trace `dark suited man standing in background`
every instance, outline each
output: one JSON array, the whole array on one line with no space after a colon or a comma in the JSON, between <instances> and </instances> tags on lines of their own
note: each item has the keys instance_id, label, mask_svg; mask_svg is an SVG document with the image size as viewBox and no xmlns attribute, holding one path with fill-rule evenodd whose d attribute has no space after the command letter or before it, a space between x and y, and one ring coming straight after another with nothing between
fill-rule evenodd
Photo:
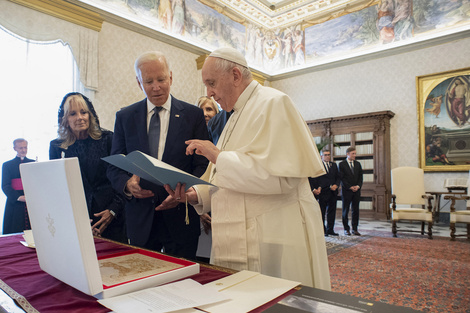
<instances>
[{"instance_id":1,"label":"dark suited man standing in background","mask_svg":"<svg viewBox=\"0 0 470 313\"><path fill-rule=\"evenodd\" d=\"M15 158L4 163L2 167L2 189L7 197L5 208L3 224L3 234L22 232L26 229L30 229L29 219L26 207L26 201L23 190L20 174L19 167L21 163L27 163L35 161L26 157L28 150L28 142L22 138L18 138L13 141L13 149L17 154Z\"/></svg>"},{"instance_id":2,"label":"dark suited man standing in background","mask_svg":"<svg viewBox=\"0 0 470 313\"><path fill-rule=\"evenodd\" d=\"M363 181L363 171L361 165L356 159L356 148L352 146L346 149L347 159L340 162L339 167L342 191L342 219L345 235L354 235L358 236L362 235L358 232L359 214L359 206ZM350 206L352 211L351 217L352 221L352 232L350 232L350 227L348 221L348 217Z\"/></svg>"},{"instance_id":3,"label":"dark suited man standing in background","mask_svg":"<svg viewBox=\"0 0 470 313\"><path fill-rule=\"evenodd\" d=\"M209 138L203 111L195 106L177 99L170 95L170 89L172 82L172 73L166 58L162 53L154 51L142 54L135 62L136 81L147 98L117 111L111 154L127 154L135 150L139 150L195 176L200 177L209 163L203 155L186 155L186 146L185 141L193 139L207 140ZM200 231L199 216L192 207L188 209L185 205L168 196L164 188L150 183L110 165L108 172L108 176L115 189L126 196L128 200L125 207L127 232L130 244L190 259L195 259Z\"/></svg>"},{"instance_id":4,"label":"dark suited man standing in background","mask_svg":"<svg viewBox=\"0 0 470 313\"><path fill-rule=\"evenodd\" d=\"M338 233L334 233L334 228L336 213L338 188L340 184L340 178L338 168L336 163L330 161L331 159L331 152L324 148L320 153L327 174L314 178L309 178L309 182L313 193L315 197L318 201L321 209L324 228L325 236L338 236ZM326 216L326 228L325 225L325 214Z\"/></svg>"}]
</instances>

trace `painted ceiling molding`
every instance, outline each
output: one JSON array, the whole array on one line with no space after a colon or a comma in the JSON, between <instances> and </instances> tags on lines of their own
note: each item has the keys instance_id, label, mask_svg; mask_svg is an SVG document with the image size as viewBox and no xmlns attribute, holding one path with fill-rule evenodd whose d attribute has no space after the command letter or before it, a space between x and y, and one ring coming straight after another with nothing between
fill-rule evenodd
<instances>
[{"instance_id":1,"label":"painted ceiling molding","mask_svg":"<svg viewBox=\"0 0 470 313\"><path fill-rule=\"evenodd\" d=\"M81 7L62 0L8 0L12 2L38 11L76 24L96 31L101 31L103 20L99 14Z\"/></svg>"},{"instance_id":2,"label":"painted ceiling molding","mask_svg":"<svg viewBox=\"0 0 470 313\"><path fill-rule=\"evenodd\" d=\"M377 4L380 0L293 0L281 1L276 4L268 6L266 2L274 2L267 0L198 0L208 6L207 2L211 2L220 7L222 6L231 9L245 19L260 26L269 30L286 27L299 24L307 24L304 28L350 13L355 12L369 6ZM230 18L233 18L225 13L218 11Z\"/></svg>"},{"instance_id":3,"label":"painted ceiling molding","mask_svg":"<svg viewBox=\"0 0 470 313\"><path fill-rule=\"evenodd\" d=\"M200 0L198 1L205 5L226 16L236 22L241 24L245 24L247 21L247 19L241 16L235 11L225 6L221 6L219 1L205 0Z\"/></svg>"},{"instance_id":4,"label":"painted ceiling molding","mask_svg":"<svg viewBox=\"0 0 470 313\"><path fill-rule=\"evenodd\" d=\"M175 46L198 55L205 54L219 47L226 46L234 47L244 54L252 71L259 73L272 81L311 72L401 53L468 37L470 33L470 2L431 0L422 1L406 0L398 1L399 6L394 7L396 0L184 0L174 1L177 5L172 10L168 9L169 0L160 0L161 8L152 0L29 0L8 0L30 7L41 2L54 7L68 6L70 11L85 9L108 22ZM262 6L266 7L270 14L260 12ZM34 8L51 15L50 10ZM256 13L249 5L258 7ZM260 17L256 23L253 14ZM309 14L300 12L306 8Z\"/></svg>"}]
</instances>

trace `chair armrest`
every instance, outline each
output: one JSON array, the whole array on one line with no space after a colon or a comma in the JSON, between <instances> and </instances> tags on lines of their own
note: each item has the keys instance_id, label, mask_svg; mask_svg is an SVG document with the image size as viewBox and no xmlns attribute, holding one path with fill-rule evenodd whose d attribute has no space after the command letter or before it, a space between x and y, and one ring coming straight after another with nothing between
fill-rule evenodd
<instances>
[{"instance_id":1,"label":"chair armrest","mask_svg":"<svg viewBox=\"0 0 470 313\"><path fill-rule=\"evenodd\" d=\"M470 200L470 196L462 195L446 195L444 198L444 199L449 200L453 199L458 200Z\"/></svg>"},{"instance_id":2,"label":"chair armrest","mask_svg":"<svg viewBox=\"0 0 470 313\"><path fill-rule=\"evenodd\" d=\"M443 198L446 200L451 200L450 212L455 212L455 202L459 200L463 200L465 201L470 200L470 197L465 195L448 195Z\"/></svg>"},{"instance_id":3,"label":"chair armrest","mask_svg":"<svg viewBox=\"0 0 470 313\"><path fill-rule=\"evenodd\" d=\"M429 212L432 212L432 204L431 202L434 198L434 196L429 194L426 194L422 195L423 200L424 199L427 199L427 208ZM423 207L424 209L424 206Z\"/></svg>"}]
</instances>

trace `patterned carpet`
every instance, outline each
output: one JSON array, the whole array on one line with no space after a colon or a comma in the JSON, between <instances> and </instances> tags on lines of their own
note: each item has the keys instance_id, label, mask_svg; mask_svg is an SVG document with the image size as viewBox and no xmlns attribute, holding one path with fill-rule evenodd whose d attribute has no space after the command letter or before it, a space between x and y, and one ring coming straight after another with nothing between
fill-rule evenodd
<instances>
[{"instance_id":1,"label":"patterned carpet","mask_svg":"<svg viewBox=\"0 0 470 313\"><path fill-rule=\"evenodd\" d=\"M353 236L326 237L331 278L332 291L396 305L408 307L425 312L445 313L470 313L470 242L460 238L455 242L451 242L448 237L435 237L432 241L417 234L399 234L399 238L391 238L391 232L371 231L363 231L363 236L359 237Z\"/></svg>"}]
</instances>

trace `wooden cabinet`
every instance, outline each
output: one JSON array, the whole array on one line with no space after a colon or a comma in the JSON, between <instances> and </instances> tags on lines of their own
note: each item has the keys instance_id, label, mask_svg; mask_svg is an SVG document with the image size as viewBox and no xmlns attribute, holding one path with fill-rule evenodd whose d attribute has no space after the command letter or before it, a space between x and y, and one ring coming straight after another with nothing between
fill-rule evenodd
<instances>
[{"instance_id":1,"label":"wooden cabinet","mask_svg":"<svg viewBox=\"0 0 470 313\"><path fill-rule=\"evenodd\" d=\"M390 111L381 111L362 114L335 117L316 120L306 121L317 143L325 143L331 152L332 160L338 163L346 158L346 149L350 146L355 146L357 154L356 160L361 162L364 173L364 182L362 187L360 208L362 217L372 217L378 219L389 218L389 206L391 194L390 135L390 120L395 114ZM341 208L341 200L339 199L337 208Z\"/></svg>"}]
</instances>

